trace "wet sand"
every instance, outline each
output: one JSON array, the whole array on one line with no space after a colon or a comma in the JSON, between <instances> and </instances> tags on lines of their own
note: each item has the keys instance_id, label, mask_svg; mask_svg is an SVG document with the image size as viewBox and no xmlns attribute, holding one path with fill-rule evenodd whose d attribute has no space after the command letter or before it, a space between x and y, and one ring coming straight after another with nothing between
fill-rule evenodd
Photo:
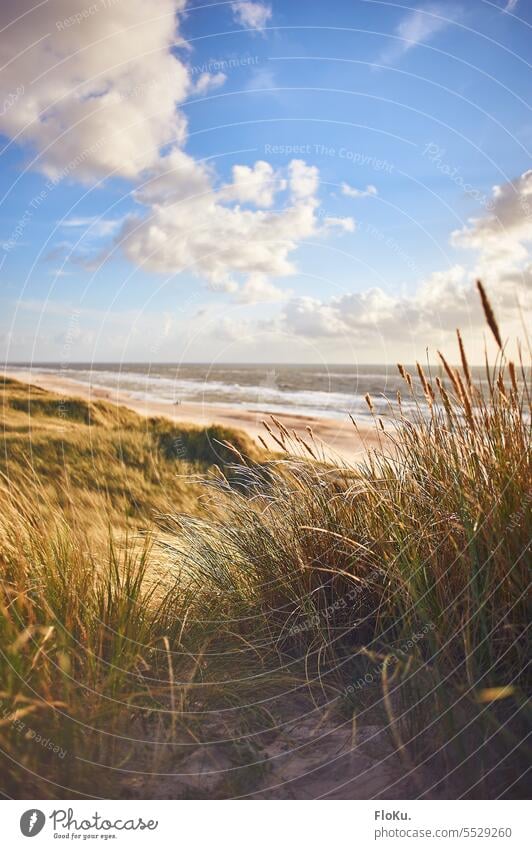
<instances>
[{"instance_id":1,"label":"wet sand","mask_svg":"<svg viewBox=\"0 0 532 849\"><path fill-rule=\"evenodd\" d=\"M266 408L260 411L228 406L184 402L177 406L152 400L135 398L125 391L96 388L70 378L53 375L34 373L28 370L10 371L6 376L67 396L95 401L104 400L124 406L145 417L161 416L176 422L204 427L215 424L245 431L257 444L259 435L273 451L280 448L269 435L262 422L271 420L272 412ZM294 430L305 440L310 440L307 428L311 428L315 440L324 452L325 459L341 461L350 463L361 459L368 449L378 447L380 438L373 426L361 425L356 430L348 416L343 420L295 414L273 413L290 432Z\"/></svg>"}]
</instances>

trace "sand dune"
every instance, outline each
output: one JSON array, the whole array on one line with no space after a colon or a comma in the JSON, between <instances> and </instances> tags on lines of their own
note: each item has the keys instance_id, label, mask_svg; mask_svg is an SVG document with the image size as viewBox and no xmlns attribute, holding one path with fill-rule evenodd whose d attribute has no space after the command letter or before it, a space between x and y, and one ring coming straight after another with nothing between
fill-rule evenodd
<instances>
[{"instance_id":1,"label":"sand dune","mask_svg":"<svg viewBox=\"0 0 532 849\"><path fill-rule=\"evenodd\" d=\"M262 422L269 419L273 413L266 408L260 411L228 406L184 402L177 406L148 399L137 399L126 391L96 388L70 378L33 372L29 370L9 371L9 377L61 394L91 400L105 400L125 406L146 417L161 416L177 422L206 426L218 424L243 430L257 442L259 434L273 450L278 448L267 432ZM372 426L360 425L356 430L346 413L345 421L335 419L295 414L275 413L276 417L281 420L285 427L308 439L307 427L311 428L315 439L323 448L325 457L350 463L362 457L368 449L377 446L380 437Z\"/></svg>"}]
</instances>

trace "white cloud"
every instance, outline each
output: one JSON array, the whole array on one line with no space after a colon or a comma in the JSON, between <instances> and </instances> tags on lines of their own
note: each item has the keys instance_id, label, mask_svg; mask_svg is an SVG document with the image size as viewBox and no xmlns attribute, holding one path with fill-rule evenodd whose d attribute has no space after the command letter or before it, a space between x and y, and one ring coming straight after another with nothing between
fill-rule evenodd
<instances>
[{"instance_id":1,"label":"white cloud","mask_svg":"<svg viewBox=\"0 0 532 849\"><path fill-rule=\"evenodd\" d=\"M378 327L397 320L398 316L399 299L388 296L380 288L374 288L361 293L352 293L335 297L328 301L322 301L313 298L303 297L292 299L287 306L282 319L290 332L309 337L335 337Z\"/></svg>"},{"instance_id":2,"label":"white cloud","mask_svg":"<svg viewBox=\"0 0 532 849\"><path fill-rule=\"evenodd\" d=\"M155 166L145 174L145 179L134 192L134 196L137 201L145 205L166 205L200 196L210 192L214 174L207 164L196 160L176 146L165 156L160 158Z\"/></svg>"},{"instance_id":3,"label":"white cloud","mask_svg":"<svg viewBox=\"0 0 532 849\"><path fill-rule=\"evenodd\" d=\"M347 232L353 233L356 229L356 223L354 219L350 217L343 217L343 218L332 216L328 216L324 218L324 224L326 228L337 229Z\"/></svg>"},{"instance_id":4,"label":"white cloud","mask_svg":"<svg viewBox=\"0 0 532 849\"><path fill-rule=\"evenodd\" d=\"M404 341L409 335L427 342L427 334L437 330L451 331L465 323L482 326L483 318L474 284L475 277L462 266L457 265L445 271L432 274L421 286L416 293L410 296L392 295L377 287L357 293L348 293L326 301L303 297L291 299L285 308L278 326L285 332L312 338L356 338L360 344L372 340L377 333L393 343ZM514 310L516 305L513 296L502 280L498 287L492 280L490 290L494 303L505 309L505 314Z\"/></svg>"},{"instance_id":5,"label":"white cloud","mask_svg":"<svg viewBox=\"0 0 532 849\"><path fill-rule=\"evenodd\" d=\"M240 303L251 304L265 302L274 302L287 299L291 293L283 290L273 284L265 277L259 274L255 274L250 276L235 296L235 300Z\"/></svg>"},{"instance_id":6,"label":"white cloud","mask_svg":"<svg viewBox=\"0 0 532 849\"><path fill-rule=\"evenodd\" d=\"M420 44L425 43L448 26L450 16L456 17L459 13L456 7L437 3L432 3L409 12L400 22L396 28L394 34L397 38L392 40L391 45L383 50L378 60L378 64L393 64L398 61L408 52Z\"/></svg>"},{"instance_id":7,"label":"white cloud","mask_svg":"<svg viewBox=\"0 0 532 849\"><path fill-rule=\"evenodd\" d=\"M158 0L152 4L139 0L88 5L82 0L52 0L34 7L30 0L6 0L0 8L0 26L6 27L2 58L7 65L6 90L23 87L24 93L0 118L0 130L13 139L30 144L39 153L38 168L55 177L68 174L72 180L93 183L113 174L134 181L133 196L143 210L125 219L114 244L120 243L128 259L150 270L174 275L187 268L216 288L247 300L279 297L267 277L291 275L297 269L291 256L303 239L337 228L352 229L348 219L331 219L324 225L317 217L319 170L296 159L281 174L263 159L251 165L235 164L230 182L222 186L213 167L185 153L187 126L180 106L189 94L200 93L225 82L225 75L206 69L194 83L192 69L174 54L179 37L179 15L185 10L186 0ZM110 247L90 255L92 237L112 234L117 222L78 219L65 222L63 227L86 227L85 247L76 259L92 269L110 255ZM233 3L233 12L244 24L260 29L271 17L271 8L263 3Z\"/></svg>"},{"instance_id":8,"label":"white cloud","mask_svg":"<svg viewBox=\"0 0 532 849\"><path fill-rule=\"evenodd\" d=\"M357 189L344 182L341 186L341 191L343 195L353 198L362 198L372 196L376 196L378 193L376 187L373 185L368 185L365 190Z\"/></svg>"},{"instance_id":9,"label":"white cloud","mask_svg":"<svg viewBox=\"0 0 532 849\"><path fill-rule=\"evenodd\" d=\"M251 0L239 0L231 3L231 8L235 19L242 27L260 30L264 28L272 16L272 10L270 5L259 2L251 2Z\"/></svg>"},{"instance_id":10,"label":"white cloud","mask_svg":"<svg viewBox=\"0 0 532 849\"><path fill-rule=\"evenodd\" d=\"M204 94L208 91L218 88L226 82L227 76L222 72L218 72L214 74L207 72L202 72L198 78L194 86L193 90L195 94Z\"/></svg>"},{"instance_id":11,"label":"white cloud","mask_svg":"<svg viewBox=\"0 0 532 849\"><path fill-rule=\"evenodd\" d=\"M105 237L113 234L122 223L121 219L107 219L94 216L92 217L74 217L62 220L59 225L63 228L81 229L85 231L93 238Z\"/></svg>"},{"instance_id":12,"label":"white cloud","mask_svg":"<svg viewBox=\"0 0 532 849\"><path fill-rule=\"evenodd\" d=\"M185 99L191 86L189 70L170 50L179 38L176 14L183 11L187 0L157 0L156 4L133 0L127 2L86 4L85 0L53 0L37 5L31 0L4 0L0 6L0 28L4 27L2 51L2 87L5 92L24 90L14 105L0 114L0 131L21 143L28 144L40 154L39 167L54 178L68 172L73 179L90 181L114 171L119 176L133 178L158 162L161 146L185 140L186 120L176 106Z\"/></svg>"},{"instance_id":13,"label":"white cloud","mask_svg":"<svg viewBox=\"0 0 532 849\"><path fill-rule=\"evenodd\" d=\"M504 11L509 12L513 12L516 8L518 4L518 0L507 0L507 2Z\"/></svg>"},{"instance_id":14,"label":"white cloud","mask_svg":"<svg viewBox=\"0 0 532 849\"><path fill-rule=\"evenodd\" d=\"M155 177L136 193L137 200L149 207L146 216L130 216L118 238L127 256L134 262L150 270L166 273L177 273L186 269L206 279L212 287L231 292L237 291L237 275L248 279L248 291L257 284L249 284L249 278L292 275L297 269L289 256L305 238L327 232L329 226L322 226L317 215L319 178L318 169L300 160L293 160L288 167L286 177L261 160L251 167L239 166L233 170L234 182L215 189L213 176L201 165L180 153L177 170L163 160ZM286 188L290 197L276 209L268 208ZM248 202L258 209L241 207L242 202ZM336 225L341 226L343 219L337 219Z\"/></svg>"},{"instance_id":15,"label":"white cloud","mask_svg":"<svg viewBox=\"0 0 532 849\"><path fill-rule=\"evenodd\" d=\"M319 173L317 167L313 166L309 166L302 160L292 160L289 167L290 181L290 187L292 195L295 200L303 200L314 196L318 189L319 177Z\"/></svg>"},{"instance_id":16,"label":"white cloud","mask_svg":"<svg viewBox=\"0 0 532 849\"><path fill-rule=\"evenodd\" d=\"M276 193L285 188L286 183L267 161L258 160L253 167L241 165L234 166L232 170L233 180L232 184L226 188L225 197L229 200L233 199L243 203L251 203L259 207L267 208L273 205Z\"/></svg>"},{"instance_id":17,"label":"white cloud","mask_svg":"<svg viewBox=\"0 0 532 849\"><path fill-rule=\"evenodd\" d=\"M391 295L378 288L337 296L328 300L300 297L290 299L276 325L281 332L317 339L357 338L361 342L367 342L377 334L392 342L399 343L409 336L425 340L431 331L451 332L458 326L468 325L479 330L484 327L484 319L474 282L479 276L484 280L500 320L504 323L517 322L520 310L525 314L531 305L532 287L532 264L527 247L532 240L532 171L528 171L512 182L493 188L493 213L471 221L469 225L451 234L451 243L455 246L470 248L476 252L475 263L469 267L459 264L431 274L412 295Z\"/></svg>"},{"instance_id":18,"label":"white cloud","mask_svg":"<svg viewBox=\"0 0 532 849\"><path fill-rule=\"evenodd\" d=\"M470 220L469 225L452 233L452 245L478 250L486 263L514 267L516 263L527 258L527 244L532 241L532 170L528 170L514 181L493 187L493 201L490 214L482 218Z\"/></svg>"}]
</instances>

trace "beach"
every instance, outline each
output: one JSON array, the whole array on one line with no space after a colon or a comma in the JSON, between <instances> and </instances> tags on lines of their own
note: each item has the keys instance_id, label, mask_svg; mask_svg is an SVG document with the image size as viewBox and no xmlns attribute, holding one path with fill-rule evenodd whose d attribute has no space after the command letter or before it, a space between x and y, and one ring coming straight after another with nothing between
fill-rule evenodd
<instances>
[{"instance_id":1,"label":"beach","mask_svg":"<svg viewBox=\"0 0 532 849\"><path fill-rule=\"evenodd\" d=\"M139 398L124 390L96 387L69 377L9 368L8 377L66 396L95 401L104 400L126 407L147 418L158 416L183 424L189 424L204 427L215 424L242 430L259 445L259 435L273 451L280 448L269 435L262 421L270 422L273 414L290 431L294 431L308 442L310 428L317 443L323 448L324 456L332 461L350 463L360 460L369 449L377 447L384 437L371 424L357 423L356 429L346 413L345 419L272 411L266 407L262 410L218 404L207 404L199 402L182 402L177 405L155 400L151 398Z\"/></svg>"}]
</instances>

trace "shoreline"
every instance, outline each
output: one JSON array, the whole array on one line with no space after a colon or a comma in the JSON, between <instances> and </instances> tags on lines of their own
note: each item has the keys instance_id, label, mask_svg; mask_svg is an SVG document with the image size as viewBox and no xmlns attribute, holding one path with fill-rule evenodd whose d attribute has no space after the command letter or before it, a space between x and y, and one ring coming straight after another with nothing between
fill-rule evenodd
<instances>
[{"instance_id":1,"label":"shoreline","mask_svg":"<svg viewBox=\"0 0 532 849\"><path fill-rule=\"evenodd\" d=\"M125 407L144 417L162 417L179 423L205 427L216 424L243 431L259 446L259 435L274 452L280 449L268 434L262 422L271 420L272 414L288 429L309 440L307 428L311 429L318 444L323 444L325 458L346 463L360 461L369 449L377 448L384 435L379 436L374 426L358 425L358 431L346 415L346 421L296 413L282 414L266 409L260 411L223 405L206 405L190 402L183 402L177 406L149 399L137 399L124 390L94 388L87 384L70 378L44 374L35 374L28 370L2 372L6 377L56 393L89 401L105 401Z\"/></svg>"}]
</instances>

